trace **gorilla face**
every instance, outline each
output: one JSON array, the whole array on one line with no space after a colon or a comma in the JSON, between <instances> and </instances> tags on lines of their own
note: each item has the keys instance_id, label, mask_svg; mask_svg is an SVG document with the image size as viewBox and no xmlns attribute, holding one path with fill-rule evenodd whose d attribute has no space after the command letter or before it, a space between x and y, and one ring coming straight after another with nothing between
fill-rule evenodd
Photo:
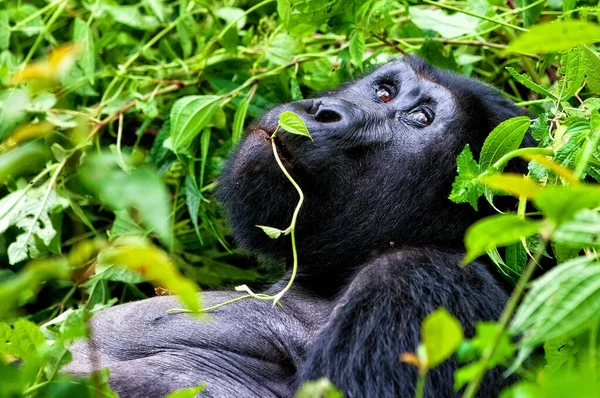
<instances>
[{"instance_id":1,"label":"gorilla face","mask_svg":"<svg viewBox=\"0 0 600 398\"><path fill-rule=\"evenodd\" d=\"M276 142L280 156L286 168L302 188L306 198L297 224L297 243L300 260L300 274L315 276L337 275L392 247L430 245L459 248L465 229L476 217L468 205L455 205L447 199L456 170L455 159L466 143L477 155L488 133L500 122L521 112L492 89L466 78L435 69L418 59L411 57L388 63L362 78L319 98L291 103L274 108L251 126L250 133L232 154L220 179L218 196L226 209L236 242L245 249L275 258L288 257L290 249L287 237L270 240L256 225L286 228L298 199L297 194L276 164L272 151L270 137L277 127L279 114L291 110L303 119L314 140L278 131Z\"/></svg>"}]
</instances>

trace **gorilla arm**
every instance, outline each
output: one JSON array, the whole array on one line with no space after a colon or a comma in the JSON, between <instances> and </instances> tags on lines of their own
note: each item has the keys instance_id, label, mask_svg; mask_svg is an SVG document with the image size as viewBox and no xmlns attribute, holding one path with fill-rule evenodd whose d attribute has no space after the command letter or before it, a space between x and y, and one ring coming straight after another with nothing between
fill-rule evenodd
<instances>
[{"instance_id":1,"label":"gorilla arm","mask_svg":"<svg viewBox=\"0 0 600 398\"><path fill-rule=\"evenodd\" d=\"M272 306L271 302L248 299L216 309L202 319L196 319L185 313L166 314L166 310L182 307L175 297L159 297L117 306L99 313L91 321L91 339L72 345L73 361L64 370L71 373L84 374L105 367L110 368L110 386L123 397L161 397L174 390L206 383L202 396L213 397L241 396L261 398L292 395L293 379L301 357L329 307L328 303L310 296L296 287L281 300L285 310ZM203 305L211 306L233 298L240 294L233 292L208 292L203 294ZM279 284L272 288L275 292Z\"/></svg>"},{"instance_id":2,"label":"gorilla arm","mask_svg":"<svg viewBox=\"0 0 600 398\"><path fill-rule=\"evenodd\" d=\"M474 262L465 268L460 267L460 255L432 249L420 248L400 250L378 258L362 266L354 279L336 301L332 313L316 338L299 373L298 386L306 381L327 377L349 397L413 397L418 373L415 366L400 362L401 353L415 352L420 340L420 325L425 316L439 307L444 307L460 321L468 336L473 335L475 320L498 320L507 297L483 265ZM457 366L455 360L451 359L427 373L425 396L434 398L456 396L452 388L453 373ZM482 385L481 396L497 396L501 389L508 384L498 369L486 374L487 379Z\"/></svg>"}]
</instances>

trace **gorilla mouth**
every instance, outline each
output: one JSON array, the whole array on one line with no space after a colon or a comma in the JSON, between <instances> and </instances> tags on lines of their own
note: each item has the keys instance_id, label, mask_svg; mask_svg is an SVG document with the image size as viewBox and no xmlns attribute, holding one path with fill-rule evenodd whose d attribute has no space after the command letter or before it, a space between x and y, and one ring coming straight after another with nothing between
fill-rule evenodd
<instances>
[{"instance_id":1,"label":"gorilla mouth","mask_svg":"<svg viewBox=\"0 0 600 398\"><path fill-rule=\"evenodd\" d=\"M275 143L280 160L288 171L294 167L292 154L286 146L281 138L277 135L271 139L271 134L262 128L255 128L250 133L260 139L265 139L270 143L272 139Z\"/></svg>"}]
</instances>

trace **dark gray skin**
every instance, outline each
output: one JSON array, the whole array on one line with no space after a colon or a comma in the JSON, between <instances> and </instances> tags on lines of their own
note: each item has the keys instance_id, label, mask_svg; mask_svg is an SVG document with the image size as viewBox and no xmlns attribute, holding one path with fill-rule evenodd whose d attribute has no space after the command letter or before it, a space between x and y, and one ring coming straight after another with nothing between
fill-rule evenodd
<instances>
[{"instance_id":1,"label":"dark gray skin","mask_svg":"<svg viewBox=\"0 0 600 398\"><path fill-rule=\"evenodd\" d=\"M65 370L82 374L101 367L110 367L112 387L124 397L157 397L176 389L207 383L203 397L290 397L303 382L326 376L349 397L414 397L417 369L398 360L402 353L416 351L422 319L435 308L444 307L459 320L470 337L478 320L497 320L508 297L484 265L476 263L461 269L462 238L467 227L485 212L477 214L467 205L455 205L447 199L456 171L456 157L467 143L477 157L485 138L499 122L523 113L494 90L475 81L433 68L415 57L388 63L365 77L314 100L301 101L276 107L251 127L251 132L232 154L219 181L219 197L227 213L236 243L247 251L291 263L289 236L271 240L256 225L266 225L284 229L288 225L299 196L274 161L269 136L275 131L280 113L293 110L305 121L315 141L281 132L276 140L283 163L302 188L307 199L297 221L297 244L300 262L294 288L283 298L284 311L258 300L245 300L211 312L211 322L196 320L185 314L166 315L166 310L180 306L174 298L155 298L108 309L92 318L92 342L73 345L74 360ZM456 361L452 359L429 372L425 392L427 397L451 397ZM488 373L481 387L481 396L493 397L508 383L497 369ZM204 305L209 306L234 297L237 293L209 292L203 294ZM269 290L270 294L282 289L285 279Z\"/></svg>"},{"instance_id":2,"label":"dark gray skin","mask_svg":"<svg viewBox=\"0 0 600 398\"><path fill-rule=\"evenodd\" d=\"M206 383L202 397L283 397L292 395L291 381L305 354L306 348L329 312L329 302L315 298L297 288L289 292L281 301L285 309L273 308L271 303L257 300L246 300L213 311L199 320L183 313L166 314L167 310L183 307L175 297L158 297L122 305L106 310L94 317L91 323L92 339L72 345L73 360L63 371L83 375L102 367L110 367L112 387L123 397L161 397L174 390ZM203 303L206 307L221 303L243 294L235 292L210 292L202 294ZM274 293L283 286L273 286Z\"/></svg>"}]
</instances>

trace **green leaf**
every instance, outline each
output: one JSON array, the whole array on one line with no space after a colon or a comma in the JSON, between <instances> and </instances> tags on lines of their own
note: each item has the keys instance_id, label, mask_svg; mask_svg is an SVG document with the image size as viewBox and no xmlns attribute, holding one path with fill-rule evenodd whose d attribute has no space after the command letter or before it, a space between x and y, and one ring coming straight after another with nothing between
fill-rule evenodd
<instances>
[{"instance_id":1,"label":"green leaf","mask_svg":"<svg viewBox=\"0 0 600 398\"><path fill-rule=\"evenodd\" d=\"M244 125L250 101L252 97L250 93L249 93L240 104L238 108L235 113L232 126L232 142L235 143L239 141L243 133Z\"/></svg>"},{"instance_id":2,"label":"green leaf","mask_svg":"<svg viewBox=\"0 0 600 398\"><path fill-rule=\"evenodd\" d=\"M163 2L163 0L144 0L152 10L156 17L162 22L164 22L166 17L166 13L165 8Z\"/></svg>"},{"instance_id":3,"label":"green leaf","mask_svg":"<svg viewBox=\"0 0 600 398\"><path fill-rule=\"evenodd\" d=\"M431 8L423 8L415 6L409 8L409 14L411 21L420 28L438 32L441 36L448 39L453 38L467 34L471 34L476 32L477 25L479 24L479 19L471 16L460 13L448 14L441 9Z\"/></svg>"},{"instance_id":4,"label":"green leaf","mask_svg":"<svg viewBox=\"0 0 600 398\"><path fill-rule=\"evenodd\" d=\"M548 53L568 50L575 46L588 44L600 41L600 25L593 23L577 20L563 20L550 23L546 23L533 26L529 31L522 34L513 41L506 50L507 52L536 53Z\"/></svg>"},{"instance_id":5,"label":"green leaf","mask_svg":"<svg viewBox=\"0 0 600 398\"><path fill-rule=\"evenodd\" d=\"M0 200L0 234L4 233L10 226L15 226L23 230L9 246L7 250L10 264L15 264L28 258L38 258L43 254L39 245L50 246L57 233L56 229L51 220L51 213L60 211L68 206L68 201L60 196L54 191L43 187L35 188L18 190L6 196Z\"/></svg>"},{"instance_id":6,"label":"green leaf","mask_svg":"<svg viewBox=\"0 0 600 398\"><path fill-rule=\"evenodd\" d=\"M206 385L203 384L198 386L178 390L174 392L168 394L165 398L195 398L199 393L205 389Z\"/></svg>"},{"instance_id":7,"label":"green leaf","mask_svg":"<svg viewBox=\"0 0 600 398\"><path fill-rule=\"evenodd\" d=\"M482 176L480 180L487 186L497 190L506 192L518 197L523 197L531 199L539 193L542 187L526 176L520 174L510 173L505 173L503 174L498 174Z\"/></svg>"},{"instance_id":8,"label":"green leaf","mask_svg":"<svg viewBox=\"0 0 600 398\"><path fill-rule=\"evenodd\" d=\"M585 62L582 45L573 48L561 56L561 66L558 71L564 76L559 83L559 92L561 101L567 100L576 94L576 93L583 83L585 76Z\"/></svg>"},{"instance_id":9,"label":"green leaf","mask_svg":"<svg viewBox=\"0 0 600 398\"><path fill-rule=\"evenodd\" d=\"M196 96L189 96L181 98L174 103L170 113L170 128L171 147L174 153L184 153L188 150L194 138L209 124L219 105L220 97L212 95L198 95Z\"/></svg>"},{"instance_id":10,"label":"green leaf","mask_svg":"<svg viewBox=\"0 0 600 398\"><path fill-rule=\"evenodd\" d=\"M464 338L461 323L443 308L440 308L426 316L422 324L421 331L421 343L425 349L427 368L430 369L438 365L448 359L457 349Z\"/></svg>"},{"instance_id":11,"label":"green leaf","mask_svg":"<svg viewBox=\"0 0 600 398\"><path fill-rule=\"evenodd\" d=\"M107 233L110 240L114 240L116 237L130 235L144 236L146 233L145 229L143 228L131 218L128 210L114 210L115 218L113 222L112 228Z\"/></svg>"},{"instance_id":12,"label":"green leaf","mask_svg":"<svg viewBox=\"0 0 600 398\"><path fill-rule=\"evenodd\" d=\"M468 202L476 211L478 198L483 194L484 188L478 179L480 174L480 167L474 159L469 146L467 144L457 158L457 168L458 174L452 186L452 190L449 196L450 200L456 203L463 203Z\"/></svg>"},{"instance_id":13,"label":"green leaf","mask_svg":"<svg viewBox=\"0 0 600 398\"><path fill-rule=\"evenodd\" d=\"M204 199L197 185L192 177L188 175L185 178L185 192L186 202L189 214L197 236L199 241L203 243L203 240L200 232L198 218L199 220L199 213L201 202Z\"/></svg>"},{"instance_id":14,"label":"green leaf","mask_svg":"<svg viewBox=\"0 0 600 398\"><path fill-rule=\"evenodd\" d=\"M100 2L98 9L102 13L107 12L117 22L135 29L145 30L150 31L156 29L159 24L157 18L148 15L144 15L140 12L140 8L137 6L110 4L107 2Z\"/></svg>"},{"instance_id":15,"label":"green leaf","mask_svg":"<svg viewBox=\"0 0 600 398\"><path fill-rule=\"evenodd\" d=\"M360 67L362 67L362 61L364 56L365 44L365 38L362 32L356 30L351 36L349 43L349 49L350 55L353 61Z\"/></svg>"},{"instance_id":16,"label":"green leaf","mask_svg":"<svg viewBox=\"0 0 600 398\"><path fill-rule=\"evenodd\" d=\"M498 331L499 325L491 322L478 322L476 325L476 335L459 349L463 352L463 346L467 346L472 357L480 357L483 352L492 344ZM505 362L513 356L515 348L511 342L511 338L506 330L502 330L500 337L493 354L486 365L486 369L491 369ZM455 378L454 389L458 390L473 379L480 367L480 363L476 361L462 367L455 372Z\"/></svg>"},{"instance_id":17,"label":"green leaf","mask_svg":"<svg viewBox=\"0 0 600 398\"><path fill-rule=\"evenodd\" d=\"M344 396L342 392L336 388L336 386L329 380L325 378L322 378L317 380L304 383L294 397L295 398L343 398Z\"/></svg>"},{"instance_id":18,"label":"green leaf","mask_svg":"<svg viewBox=\"0 0 600 398\"><path fill-rule=\"evenodd\" d=\"M9 48L10 44L10 37L11 31L9 23L9 13L6 9L0 12L0 50L5 50Z\"/></svg>"},{"instance_id":19,"label":"green leaf","mask_svg":"<svg viewBox=\"0 0 600 398\"><path fill-rule=\"evenodd\" d=\"M173 235L171 229L171 209L169 193L162 179L150 165L146 164L129 172L122 170L119 165L119 157L109 153L102 153L88 156L86 160L80 168L79 173L80 180L86 188L114 211L132 208L136 209L147 227L154 231L165 245L169 246L173 240Z\"/></svg>"},{"instance_id":20,"label":"green leaf","mask_svg":"<svg viewBox=\"0 0 600 398\"><path fill-rule=\"evenodd\" d=\"M548 217L559 224L572 218L579 210L593 208L600 206L600 186L589 184L579 184L581 185L559 186L548 187L543 190L535 197L534 202L535 206L539 209Z\"/></svg>"},{"instance_id":21,"label":"green leaf","mask_svg":"<svg viewBox=\"0 0 600 398\"><path fill-rule=\"evenodd\" d=\"M200 296L197 294L199 290L197 285L192 281L182 276L165 252L154 246L144 239L130 237L125 239L121 239L118 244L101 252L98 257L98 265L104 267L119 266L133 271L143 276L148 280L161 287L178 295L179 298L186 308L194 312L198 312L200 308Z\"/></svg>"},{"instance_id":22,"label":"green leaf","mask_svg":"<svg viewBox=\"0 0 600 398\"><path fill-rule=\"evenodd\" d=\"M73 39L82 49L78 63L82 70L86 79L87 79L90 84L94 84L95 60L96 51L93 33L89 26L82 20L78 18L75 18L74 23Z\"/></svg>"},{"instance_id":23,"label":"green leaf","mask_svg":"<svg viewBox=\"0 0 600 398\"><path fill-rule=\"evenodd\" d=\"M281 230L276 228L267 226L257 225L258 229L259 228L265 232L270 238L275 239L279 238L282 233L284 233L285 232Z\"/></svg>"},{"instance_id":24,"label":"green leaf","mask_svg":"<svg viewBox=\"0 0 600 398\"><path fill-rule=\"evenodd\" d=\"M522 238L536 233L542 224L537 221L524 220L520 216L513 214L500 214L484 218L478 221L467 230L465 236L465 245L467 252L462 263L467 264L485 253L490 249L499 246L505 246L518 241Z\"/></svg>"},{"instance_id":25,"label":"green leaf","mask_svg":"<svg viewBox=\"0 0 600 398\"><path fill-rule=\"evenodd\" d=\"M507 120L499 124L489 135L485 141L480 154L480 163L481 170L485 170L491 166L505 154L519 148L524 136L530 125L530 119L526 116L519 116Z\"/></svg>"},{"instance_id":26,"label":"green leaf","mask_svg":"<svg viewBox=\"0 0 600 398\"><path fill-rule=\"evenodd\" d=\"M567 247L576 248L591 247L600 248L600 215L595 211L584 209L576 214L573 220L562 223L558 229L553 233L552 238L553 241Z\"/></svg>"},{"instance_id":27,"label":"green leaf","mask_svg":"<svg viewBox=\"0 0 600 398\"><path fill-rule=\"evenodd\" d=\"M507 67L506 70L510 73L513 78L526 87L535 92L541 94L546 97L551 98L555 100L558 99L556 96L543 87L535 83L530 77L525 74L519 74L515 69L511 67Z\"/></svg>"},{"instance_id":28,"label":"green leaf","mask_svg":"<svg viewBox=\"0 0 600 398\"><path fill-rule=\"evenodd\" d=\"M39 349L46 345L46 341L39 327L35 324L20 317L12 326L4 322L0 323L0 354L11 354L23 359L35 358L38 354Z\"/></svg>"},{"instance_id":29,"label":"green leaf","mask_svg":"<svg viewBox=\"0 0 600 398\"><path fill-rule=\"evenodd\" d=\"M600 263L594 262L592 258L583 257L559 265L552 269L532 283L531 288L515 314L510 329L513 334L522 333L521 344L526 347L534 347L546 341L580 332L593 321L600 321Z\"/></svg>"},{"instance_id":30,"label":"green leaf","mask_svg":"<svg viewBox=\"0 0 600 398\"><path fill-rule=\"evenodd\" d=\"M277 13L284 25L287 31L292 35L298 37L305 37L315 32L333 13L335 6L339 4L336 0L277 0Z\"/></svg>"},{"instance_id":31,"label":"green leaf","mask_svg":"<svg viewBox=\"0 0 600 398\"><path fill-rule=\"evenodd\" d=\"M585 72L587 77L587 86L592 92L596 94L600 94L600 58L593 52L587 47L584 47L584 53L583 51Z\"/></svg>"},{"instance_id":32,"label":"green leaf","mask_svg":"<svg viewBox=\"0 0 600 398\"><path fill-rule=\"evenodd\" d=\"M539 18L544 7L544 2L538 3L533 7L527 7L535 1L533 0L515 0L515 3L518 9L524 8L520 13L523 20L523 27L527 28L535 24Z\"/></svg>"},{"instance_id":33,"label":"green leaf","mask_svg":"<svg viewBox=\"0 0 600 398\"><path fill-rule=\"evenodd\" d=\"M548 113L543 113L538 116L538 118L534 120L531 126L532 137L536 140L544 143L548 140L549 126L548 117Z\"/></svg>"},{"instance_id":34,"label":"green leaf","mask_svg":"<svg viewBox=\"0 0 600 398\"><path fill-rule=\"evenodd\" d=\"M309 137L312 141L312 138L303 120L299 116L294 113L289 111L284 111L279 117L279 122L280 126L288 132L294 134Z\"/></svg>"}]
</instances>

